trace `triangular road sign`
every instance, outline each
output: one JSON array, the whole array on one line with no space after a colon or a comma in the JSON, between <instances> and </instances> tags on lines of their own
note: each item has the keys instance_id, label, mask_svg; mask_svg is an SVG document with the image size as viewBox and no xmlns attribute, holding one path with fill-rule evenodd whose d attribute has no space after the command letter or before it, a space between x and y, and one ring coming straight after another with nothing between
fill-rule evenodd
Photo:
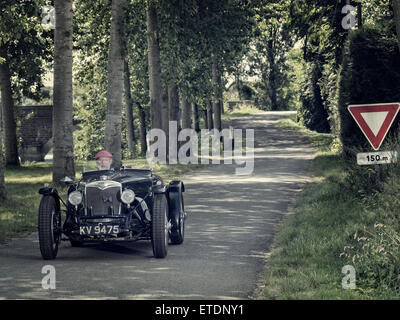
<instances>
[{"instance_id":1,"label":"triangular road sign","mask_svg":"<svg viewBox=\"0 0 400 320\"><path fill-rule=\"evenodd\" d=\"M352 116L373 148L373 149L378 151L391 126L400 108L400 103L390 103L388 104L379 104L357 105L349 105L348 109Z\"/></svg>"}]
</instances>

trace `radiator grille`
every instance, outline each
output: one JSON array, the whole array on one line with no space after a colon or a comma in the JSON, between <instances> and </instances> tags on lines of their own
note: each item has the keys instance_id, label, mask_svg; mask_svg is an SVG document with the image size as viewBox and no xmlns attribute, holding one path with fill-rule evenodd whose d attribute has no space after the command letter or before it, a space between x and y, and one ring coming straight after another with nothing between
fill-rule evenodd
<instances>
[{"instance_id":1,"label":"radiator grille","mask_svg":"<svg viewBox=\"0 0 400 320\"><path fill-rule=\"evenodd\" d=\"M87 185L86 188L86 214L95 216L102 215L110 215L112 211L114 215L119 215L121 208L121 203L118 201L117 196L121 191L121 185L118 183L114 183L109 186L105 186L99 185L95 182ZM113 210L110 209L113 208Z\"/></svg>"}]
</instances>

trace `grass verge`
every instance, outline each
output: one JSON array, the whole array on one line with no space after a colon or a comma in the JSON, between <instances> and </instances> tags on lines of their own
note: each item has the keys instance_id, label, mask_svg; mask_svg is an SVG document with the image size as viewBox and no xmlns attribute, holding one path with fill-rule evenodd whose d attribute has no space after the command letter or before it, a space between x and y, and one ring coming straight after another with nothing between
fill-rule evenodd
<instances>
[{"instance_id":1,"label":"grass verge","mask_svg":"<svg viewBox=\"0 0 400 320\"><path fill-rule=\"evenodd\" d=\"M399 299L400 239L398 235L398 199L397 192L399 184L398 178L390 179L384 186L384 192L363 196L351 190L358 189L350 186L351 182L348 178L348 171L341 159L339 145L332 135L320 134L308 131L295 123L294 119L282 119L278 124L283 128L301 131L308 135L318 150L312 165L313 179L297 197L293 211L278 227L275 244L268 258L263 299ZM355 273L355 289L343 289L342 280L346 286L350 283L346 274L342 273L342 268L347 265L354 267Z\"/></svg>"},{"instance_id":2,"label":"grass verge","mask_svg":"<svg viewBox=\"0 0 400 320\"><path fill-rule=\"evenodd\" d=\"M233 117L247 116L253 114L263 112L263 111L250 104L246 104L244 105L238 105L240 106L232 110L227 109L221 116L222 121L226 120L230 120Z\"/></svg>"}]
</instances>

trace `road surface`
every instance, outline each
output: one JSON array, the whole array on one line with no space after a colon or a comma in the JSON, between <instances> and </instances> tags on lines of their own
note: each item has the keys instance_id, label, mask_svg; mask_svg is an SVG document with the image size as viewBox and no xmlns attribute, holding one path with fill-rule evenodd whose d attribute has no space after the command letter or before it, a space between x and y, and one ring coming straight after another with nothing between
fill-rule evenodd
<instances>
[{"instance_id":1,"label":"road surface","mask_svg":"<svg viewBox=\"0 0 400 320\"><path fill-rule=\"evenodd\" d=\"M73 249L67 241L62 243L56 260L42 261L38 245L37 234L15 239L0 247L0 299L253 299L261 275L265 268L267 254L271 247L275 227L288 213L288 207L310 176L310 167L314 152L307 139L297 132L286 131L276 126L275 120L288 116L289 112L267 112L235 119L232 123L235 128L255 129L254 155L255 159L254 173L247 176L235 175L236 164L209 165L181 178L185 184L185 208L188 213L184 245L170 245L167 259L153 259L151 242L92 244ZM42 268L46 265L54 266L56 273L56 289L42 289Z\"/></svg>"}]
</instances>

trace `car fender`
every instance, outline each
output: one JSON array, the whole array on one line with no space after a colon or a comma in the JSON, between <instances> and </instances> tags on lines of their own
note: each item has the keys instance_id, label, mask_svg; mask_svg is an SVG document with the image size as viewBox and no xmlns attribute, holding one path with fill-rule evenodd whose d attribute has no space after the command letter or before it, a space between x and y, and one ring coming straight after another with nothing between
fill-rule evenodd
<instances>
[{"instance_id":1,"label":"car fender","mask_svg":"<svg viewBox=\"0 0 400 320\"><path fill-rule=\"evenodd\" d=\"M40 188L38 192L40 192L38 193L44 196L42 197L51 196L55 199L57 206L58 209L60 209L60 202L62 202L64 203L59 195L57 190L56 188L45 187L41 188Z\"/></svg>"},{"instance_id":2,"label":"car fender","mask_svg":"<svg viewBox=\"0 0 400 320\"><path fill-rule=\"evenodd\" d=\"M159 186L155 186L153 189L153 193L156 194L166 194L167 192L167 186L163 185Z\"/></svg>"}]
</instances>

